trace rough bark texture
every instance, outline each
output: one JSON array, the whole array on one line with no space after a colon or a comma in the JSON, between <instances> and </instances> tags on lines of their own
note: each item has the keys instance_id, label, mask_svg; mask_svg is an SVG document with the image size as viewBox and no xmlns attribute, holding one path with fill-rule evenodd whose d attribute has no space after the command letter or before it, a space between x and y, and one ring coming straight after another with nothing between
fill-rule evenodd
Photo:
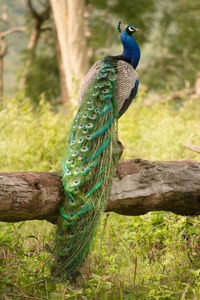
<instances>
[{"instance_id":1,"label":"rough bark texture","mask_svg":"<svg viewBox=\"0 0 200 300\"><path fill-rule=\"evenodd\" d=\"M111 196L107 204L106 211L112 211L120 214L133 216L144 214L150 211L170 211L182 215L200 215L200 165L196 162L187 160L168 162L152 162L139 159L132 160L124 161L119 164L119 169L113 180ZM58 212L58 207L63 198L63 190L61 182L59 178L59 172L55 173L46 173L21 172L17 173L0 173L0 215L2 221L16 221L36 219L45 219L51 222L55 222Z\"/></svg>"},{"instance_id":2,"label":"rough bark texture","mask_svg":"<svg viewBox=\"0 0 200 300\"><path fill-rule=\"evenodd\" d=\"M150 211L170 211L177 214L184 215L200 215L200 164L194 161L184 160L178 161L156 162L152 162L139 159L125 161L119 164L119 173L122 180L114 179L112 187L111 196L108 203L107 211L112 211L126 215L139 215L144 214Z\"/></svg>"}]
</instances>

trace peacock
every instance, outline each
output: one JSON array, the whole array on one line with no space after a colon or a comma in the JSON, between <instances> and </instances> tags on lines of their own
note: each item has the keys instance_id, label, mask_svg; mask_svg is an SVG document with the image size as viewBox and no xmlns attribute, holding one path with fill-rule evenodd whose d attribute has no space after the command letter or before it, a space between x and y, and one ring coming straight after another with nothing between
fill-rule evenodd
<instances>
[{"instance_id":1,"label":"peacock","mask_svg":"<svg viewBox=\"0 0 200 300\"><path fill-rule=\"evenodd\" d=\"M137 93L139 82L138 75L135 70L140 60L140 49L133 35L138 29L133 25L128 25L122 33L121 30L121 21L118 25L118 30L121 34L121 40L123 47L123 54L116 56L108 56L96 62L88 72L80 90L79 101L79 108L72 125L69 139L64 161L62 165L63 173L62 181L65 194L65 199L58 209L60 213L57 221L56 244L55 248L56 258L56 275L66 279L74 275L83 263L85 258L88 253L90 245L111 190L111 183L114 169L116 168L119 158L119 151L117 129L118 120L127 109L135 97Z\"/></svg>"}]
</instances>

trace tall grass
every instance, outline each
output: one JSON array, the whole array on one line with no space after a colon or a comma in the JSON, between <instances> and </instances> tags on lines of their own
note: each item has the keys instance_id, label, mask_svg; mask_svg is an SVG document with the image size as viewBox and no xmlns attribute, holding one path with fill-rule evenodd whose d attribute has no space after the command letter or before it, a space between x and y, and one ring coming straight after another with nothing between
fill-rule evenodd
<instances>
[{"instance_id":1,"label":"tall grass","mask_svg":"<svg viewBox=\"0 0 200 300\"><path fill-rule=\"evenodd\" d=\"M0 223L0 299L50 299L175 299L189 299L198 300L200 296L200 218L183 217L164 212L152 212L143 216L131 217L117 215L113 213L104 216L95 239L82 276L77 283L56 283L52 278L48 279L50 262L48 262L49 255L45 246L52 238L52 225L44 221L34 221L15 223ZM193 159L200 162L200 155L183 147L182 142L187 141L196 145L200 145L200 101L183 98L179 107L164 100L158 103L149 105L144 104L145 96L141 93L137 100L120 120L119 136L125 147L123 159L138 157L144 159L157 160ZM1 130L0 153L1 171L48 171L59 170L66 143L71 121L71 117L52 112L50 107L43 99L35 112L29 101L17 99L10 102L6 108L0 112L0 126Z\"/></svg>"}]
</instances>

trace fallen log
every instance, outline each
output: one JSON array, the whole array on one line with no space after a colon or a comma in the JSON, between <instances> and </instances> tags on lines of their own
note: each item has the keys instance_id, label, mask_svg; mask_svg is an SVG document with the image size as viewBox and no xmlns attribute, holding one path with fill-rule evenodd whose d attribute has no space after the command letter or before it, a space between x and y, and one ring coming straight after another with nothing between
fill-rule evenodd
<instances>
[{"instance_id":1,"label":"fallen log","mask_svg":"<svg viewBox=\"0 0 200 300\"><path fill-rule=\"evenodd\" d=\"M158 162L154 162L138 159L131 159L133 160L122 161L119 165L118 171L113 178L111 195L106 207L107 212L115 212L119 214L135 216L144 214L151 211L169 211L176 214L193 216L200 215L200 164L194 161L187 160ZM0 220L7 222L15 222L24 220L43 219L55 223L58 213L58 207L63 199L64 195L59 172L52 173L42 172L9 172L7 173L0 173Z\"/></svg>"}]
</instances>

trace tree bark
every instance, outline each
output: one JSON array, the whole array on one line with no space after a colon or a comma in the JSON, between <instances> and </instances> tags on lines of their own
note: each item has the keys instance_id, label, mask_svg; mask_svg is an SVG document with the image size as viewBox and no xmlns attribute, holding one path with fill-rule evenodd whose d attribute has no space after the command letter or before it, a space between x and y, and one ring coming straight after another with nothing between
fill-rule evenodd
<instances>
[{"instance_id":1,"label":"tree bark","mask_svg":"<svg viewBox=\"0 0 200 300\"><path fill-rule=\"evenodd\" d=\"M151 211L169 211L176 214L193 216L200 215L200 166L197 162L188 160L163 162L152 162L139 159L134 159L121 162L118 169L113 179L111 195L106 207L107 212L113 211L119 214L135 216L144 214ZM1 221L12 222L25 220L40 219L45 219L55 224L58 213L58 206L64 198L64 194L60 178L60 173L47 173L19 172L17 173L0 173L0 211Z\"/></svg>"},{"instance_id":2,"label":"tree bark","mask_svg":"<svg viewBox=\"0 0 200 300\"><path fill-rule=\"evenodd\" d=\"M3 100L3 56L0 55L0 108L1 108Z\"/></svg>"},{"instance_id":3,"label":"tree bark","mask_svg":"<svg viewBox=\"0 0 200 300\"><path fill-rule=\"evenodd\" d=\"M3 34L0 30L0 107L2 106L3 102L3 59L6 53L7 48L7 44L2 34Z\"/></svg>"},{"instance_id":4,"label":"tree bark","mask_svg":"<svg viewBox=\"0 0 200 300\"><path fill-rule=\"evenodd\" d=\"M86 41L84 33L84 20L83 16L84 12L84 0L50 0L57 32L58 39L60 47L62 61L65 74L65 78L68 95L71 99L73 97L77 87L77 83L83 80L88 70L89 65L86 45Z\"/></svg>"},{"instance_id":5,"label":"tree bark","mask_svg":"<svg viewBox=\"0 0 200 300\"><path fill-rule=\"evenodd\" d=\"M57 57L59 73L60 87L62 103L65 109L66 109L66 105L68 101L68 93L66 83L66 77L64 67L62 61L60 46L60 45L58 41L57 32L56 35L56 39Z\"/></svg>"}]
</instances>

